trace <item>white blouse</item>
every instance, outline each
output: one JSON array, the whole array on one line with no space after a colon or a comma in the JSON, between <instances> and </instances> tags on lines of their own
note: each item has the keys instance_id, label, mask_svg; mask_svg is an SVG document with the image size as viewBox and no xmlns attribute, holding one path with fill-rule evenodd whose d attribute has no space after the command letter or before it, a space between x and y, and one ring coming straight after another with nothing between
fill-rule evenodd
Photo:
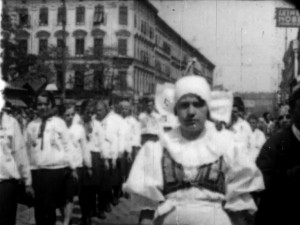
<instances>
[{"instance_id":1,"label":"white blouse","mask_svg":"<svg viewBox=\"0 0 300 225\"><path fill-rule=\"evenodd\" d=\"M69 135L72 145L73 150L72 151L72 158L76 167L81 167L84 165L90 168L91 166L91 158L89 149L87 147L86 133L85 130L82 125L81 125L77 123L73 123L69 128Z\"/></svg>"},{"instance_id":2,"label":"white blouse","mask_svg":"<svg viewBox=\"0 0 300 225\"><path fill-rule=\"evenodd\" d=\"M24 178L26 185L31 185L31 177L28 157L25 143L23 135L22 135L20 127L16 119L10 116L5 113L4 112L1 119L0 134L0 182L4 180L11 179L19 179Z\"/></svg>"},{"instance_id":3,"label":"white blouse","mask_svg":"<svg viewBox=\"0 0 300 225\"><path fill-rule=\"evenodd\" d=\"M208 201L214 201L225 202L224 209L232 211L248 210L252 212L256 211L256 206L250 194L250 193L264 189L263 177L261 173L254 163L245 156L243 152L238 149L231 133L226 130L219 132L212 128L209 123L206 123L207 128L198 139L191 141L186 140L181 136L180 129L177 128L165 134L161 134L159 142L149 142L144 145L138 154L131 171L128 179L123 187L125 191L147 198L158 205L156 212L157 215L162 215L170 211L179 204L187 204ZM164 148L175 162L182 165L184 173L184 179L191 179L197 175L195 169L214 162L221 157L224 159L225 193L215 192L205 188L192 187L178 190L174 192L164 195L162 192L164 185L162 162Z\"/></svg>"},{"instance_id":4,"label":"white blouse","mask_svg":"<svg viewBox=\"0 0 300 225\"><path fill-rule=\"evenodd\" d=\"M68 167L75 169L75 164L71 157L72 156L72 152L71 142L69 138L68 131L65 121L58 117L55 116L48 119L47 120L43 134L43 138L39 137L40 129L42 122L40 118L37 119L29 123L27 129L27 138L26 138L29 156L30 161L31 169L38 169L42 168L53 169Z\"/></svg>"}]
</instances>

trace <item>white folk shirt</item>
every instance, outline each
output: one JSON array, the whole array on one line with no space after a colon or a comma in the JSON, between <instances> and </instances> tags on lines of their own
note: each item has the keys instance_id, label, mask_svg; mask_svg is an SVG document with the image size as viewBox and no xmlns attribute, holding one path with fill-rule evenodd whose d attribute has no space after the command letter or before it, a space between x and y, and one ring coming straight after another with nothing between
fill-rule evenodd
<instances>
[{"instance_id":1,"label":"white folk shirt","mask_svg":"<svg viewBox=\"0 0 300 225\"><path fill-rule=\"evenodd\" d=\"M91 127L91 131L90 133L86 133L87 137L87 147L88 151L92 152L96 152L100 153L100 143L101 139L100 134L101 136L102 130L101 123L95 119L93 119L89 122Z\"/></svg>"},{"instance_id":2,"label":"white folk shirt","mask_svg":"<svg viewBox=\"0 0 300 225\"><path fill-rule=\"evenodd\" d=\"M132 116L127 116L129 117L125 117L124 119L127 125L129 130L128 131L128 138L126 142L127 142L128 146L125 150L130 153L132 151L132 147L139 147L141 142L141 126L137 119Z\"/></svg>"},{"instance_id":3,"label":"white folk shirt","mask_svg":"<svg viewBox=\"0 0 300 225\"><path fill-rule=\"evenodd\" d=\"M238 118L238 120L233 125L231 129L231 130L233 133L234 139L236 143L240 150L244 151L245 155L246 154L249 152L250 144L250 139L252 132L251 128L248 122L240 118Z\"/></svg>"},{"instance_id":4,"label":"white folk shirt","mask_svg":"<svg viewBox=\"0 0 300 225\"><path fill-rule=\"evenodd\" d=\"M73 118L72 124L76 123L79 124L83 124L81 116L77 113L76 112Z\"/></svg>"},{"instance_id":5,"label":"white folk shirt","mask_svg":"<svg viewBox=\"0 0 300 225\"><path fill-rule=\"evenodd\" d=\"M86 133L82 125L74 123L69 127L69 135L72 145L73 150L72 151L72 160L73 160L76 167L81 167L84 165L90 168L91 168L91 161L90 152L87 147Z\"/></svg>"},{"instance_id":6,"label":"white folk shirt","mask_svg":"<svg viewBox=\"0 0 300 225\"><path fill-rule=\"evenodd\" d=\"M260 151L262 147L266 141L266 139L265 135L261 130L257 129L253 130L250 137L250 146L248 155L252 158L251 159L255 161L260 152Z\"/></svg>"},{"instance_id":7,"label":"white folk shirt","mask_svg":"<svg viewBox=\"0 0 300 225\"><path fill-rule=\"evenodd\" d=\"M71 142L69 138L68 129L66 125L65 121L58 117L54 116L47 119L45 127L43 134L43 146L42 145L42 138L39 137L40 127L42 123L42 119L38 118L29 123L27 129L27 143L31 168L32 169L55 169L69 167L75 170L75 165L72 159L72 151Z\"/></svg>"},{"instance_id":8,"label":"white folk shirt","mask_svg":"<svg viewBox=\"0 0 300 225\"><path fill-rule=\"evenodd\" d=\"M228 131L218 132L214 129L207 129L197 140L189 141L182 137L179 127L160 135L160 141L156 142L148 142L143 146L134 162L128 179L122 188L126 191L153 201L160 205L156 209L156 215L165 215L173 209L177 210L183 207L191 205L199 205L200 207L207 202L214 202L225 203L223 207L227 210L232 211L248 210L254 213L257 209L250 193L264 189L264 186L262 174L253 161L250 160L237 148L232 134ZM163 153L165 149L174 161L182 165L184 172L184 176L198 175L192 170L212 163L223 157L224 166L225 186L225 193L215 192L205 188L199 188L193 187L177 190L166 195L162 193L164 186L162 162Z\"/></svg>"},{"instance_id":9,"label":"white folk shirt","mask_svg":"<svg viewBox=\"0 0 300 225\"><path fill-rule=\"evenodd\" d=\"M100 145L101 153L102 157L106 159L111 159L115 160L122 155L128 146L127 147L126 142L129 140L126 140L127 135L126 132L127 129L122 129L127 126L123 118L117 114L115 112L111 111L106 116L100 123L101 123L102 129Z\"/></svg>"},{"instance_id":10,"label":"white folk shirt","mask_svg":"<svg viewBox=\"0 0 300 225\"><path fill-rule=\"evenodd\" d=\"M157 135L162 131L162 127L160 123L160 115L154 111L149 114L147 113L141 113L139 116L139 120L141 124L141 134L152 134Z\"/></svg>"},{"instance_id":11,"label":"white folk shirt","mask_svg":"<svg viewBox=\"0 0 300 225\"><path fill-rule=\"evenodd\" d=\"M26 185L31 185L31 178L29 162L24 138L21 132L20 127L16 119L10 116L3 112L1 120L0 133L0 182L9 179L24 179Z\"/></svg>"}]
</instances>

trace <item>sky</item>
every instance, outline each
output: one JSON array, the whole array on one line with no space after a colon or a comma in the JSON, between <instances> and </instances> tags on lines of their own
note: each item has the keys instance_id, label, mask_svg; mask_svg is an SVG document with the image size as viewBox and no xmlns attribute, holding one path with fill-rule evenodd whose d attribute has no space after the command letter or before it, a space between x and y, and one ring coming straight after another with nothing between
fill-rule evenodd
<instances>
[{"instance_id":1,"label":"sky","mask_svg":"<svg viewBox=\"0 0 300 225\"><path fill-rule=\"evenodd\" d=\"M276 27L275 13L276 7L293 7L280 0L260 1L222 0L179 0L175 1L163 0L152 0L152 2L159 11L159 15L174 29L216 65L214 76L214 85L222 85L226 88L235 92L276 92L281 79L281 72L283 65L282 61L285 50L285 35L287 34L288 42L296 38L298 30L297 28L282 28Z\"/></svg>"}]
</instances>

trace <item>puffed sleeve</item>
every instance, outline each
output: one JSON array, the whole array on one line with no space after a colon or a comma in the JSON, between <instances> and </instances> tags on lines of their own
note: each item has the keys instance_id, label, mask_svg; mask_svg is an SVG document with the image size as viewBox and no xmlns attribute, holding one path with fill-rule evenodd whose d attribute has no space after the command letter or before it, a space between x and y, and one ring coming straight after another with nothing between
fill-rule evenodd
<instances>
[{"instance_id":1,"label":"puffed sleeve","mask_svg":"<svg viewBox=\"0 0 300 225\"><path fill-rule=\"evenodd\" d=\"M240 149L232 142L226 141L229 142L225 146L229 147L226 149L225 160L227 168L225 178L226 176L226 192L225 199L226 197L225 209L235 212L238 211L248 211L253 214L257 209L256 205L250 193L260 191L264 189L264 185L263 178L262 174L253 161Z\"/></svg>"},{"instance_id":2,"label":"puffed sleeve","mask_svg":"<svg viewBox=\"0 0 300 225\"><path fill-rule=\"evenodd\" d=\"M138 154L135 160L126 183L123 186L124 191L144 197L151 200L155 202L159 202L165 199L161 191L163 184L163 178L161 164L162 152L162 148L159 142L156 143L152 142L147 142L142 148Z\"/></svg>"}]
</instances>

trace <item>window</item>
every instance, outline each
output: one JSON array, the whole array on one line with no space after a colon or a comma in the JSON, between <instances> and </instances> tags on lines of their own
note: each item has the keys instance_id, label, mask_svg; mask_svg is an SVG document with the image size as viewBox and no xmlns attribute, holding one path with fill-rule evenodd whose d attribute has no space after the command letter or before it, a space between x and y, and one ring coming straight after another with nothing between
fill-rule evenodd
<instances>
[{"instance_id":1,"label":"window","mask_svg":"<svg viewBox=\"0 0 300 225\"><path fill-rule=\"evenodd\" d=\"M137 28L137 15L135 13L134 18L134 27Z\"/></svg>"},{"instance_id":2,"label":"window","mask_svg":"<svg viewBox=\"0 0 300 225\"><path fill-rule=\"evenodd\" d=\"M57 38L57 55L58 57L62 57L63 50L64 42L62 38Z\"/></svg>"},{"instance_id":3,"label":"window","mask_svg":"<svg viewBox=\"0 0 300 225\"><path fill-rule=\"evenodd\" d=\"M66 24L66 17L67 19L66 15L66 11L63 7L59 7L58 10L57 19L57 23L58 25L62 25L64 21Z\"/></svg>"},{"instance_id":4,"label":"window","mask_svg":"<svg viewBox=\"0 0 300 225\"><path fill-rule=\"evenodd\" d=\"M95 5L94 19L93 24L95 25L99 25L104 23L104 7L101 5L97 5L96 7Z\"/></svg>"},{"instance_id":5,"label":"window","mask_svg":"<svg viewBox=\"0 0 300 225\"><path fill-rule=\"evenodd\" d=\"M150 32L149 36L150 34L150 39L153 39L154 37L154 30L150 25Z\"/></svg>"},{"instance_id":6,"label":"window","mask_svg":"<svg viewBox=\"0 0 300 225\"><path fill-rule=\"evenodd\" d=\"M44 7L40 9L39 20L39 25L42 26L47 26L48 24L48 8Z\"/></svg>"},{"instance_id":7,"label":"window","mask_svg":"<svg viewBox=\"0 0 300 225\"><path fill-rule=\"evenodd\" d=\"M127 55L127 39L119 39L118 42L118 54L121 55Z\"/></svg>"},{"instance_id":8,"label":"window","mask_svg":"<svg viewBox=\"0 0 300 225\"><path fill-rule=\"evenodd\" d=\"M46 52L48 47L48 39L39 39L39 54L42 54Z\"/></svg>"},{"instance_id":9,"label":"window","mask_svg":"<svg viewBox=\"0 0 300 225\"><path fill-rule=\"evenodd\" d=\"M63 39L61 38L57 38L57 47L59 48L63 47L64 43Z\"/></svg>"},{"instance_id":10,"label":"window","mask_svg":"<svg viewBox=\"0 0 300 225\"><path fill-rule=\"evenodd\" d=\"M148 35L149 31L149 25L146 21L145 23L145 35Z\"/></svg>"},{"instance_id":11,"label":"window","mask_svg":"<svg viewBox=\"0 0 300 225\"><path fill-rule=\"evenodd\" d=\"M26 55L28 51L28 40L26 39L22 39L18 41L18 45L19 51L21 55Z\"/></svg>"},{"instance_id":12,"label":"window","mask_svg":"<svg viewBox=\"0 0 300 225\"><path fill-rule=\"evenodd\" d=\"M75 54L78 55L83 55L84 53L84 39L82 38L78 38L76 39Z\"/></svg>"},{"instance_id":13,"label":"window","mask_svg":"<svg viewBox=\"0 0 300 225\"><path fill-rule=\"evenodd\" d=\"M171 48L169 44L165 42L163 42L163 51L168 54L170 54L171 50Z\"/></svg>"},{"instance_id":14,"label":"window","mask_svg":"<svg viewBox=\"0 0 300 225\"><path fill-rule=\"evenodd\" d=\"M21 8L19 12L19 22L20 26L28 26L29 24L29 20L28 9L26 8Z\"/></svg>"},{"instance_id":15,"label":"window","mask_svg":"<svg viewBox=\"0 0 300 225\"><path fill-rule=\"evenodd\" d=\"M74 87L75 89L79 90L83 90L84 86L84 73L81 71L75 71Z\"/></svg>"},{"instance_id":16,"label":"window","mask_svg":"<svg viewBox=\"0 0 300 225\"><path fill-rule=\"evenodd\" d=\"M169 77L171 73L170 67L166 65L165 70L165 72Z\"/></svg>"},{"instance_id":17,"label":"window","mask_svg":"<svg viewBox=\"0 0 300 225\"><path fill-rule=\"evenodd\" d=\"M76 24L79 25L83 25L85 22L85 8L82 6L80 6L76 8Z\"/></svg>"},{"instance_id":18,"label":"window","mask_svg":"<svg viewBox=\"0 0 300 225\"><path fill-rule=\"evenodd\" d=\"M120 6L119 11L119 24L122 25L127 25L128 23L128 10L127 6Z\"/></svg>"},{"instance_id":19,"label":"window","mask_svg":"<svg viewBox=\"0 0 300 225\"><path fill-rule=\"evenodd\" d=\"M102 90L104 86L103 71L99 70L95 70L94 73L94 90Z\"/></svg>"},{"instance_id":20,"label":"window","mask_svg":"<svg viewBox=\"0 0 300 225\"><path fill-rule=\"evenodd\" d=\"M98 57L102 57L103 53L103 39L101 38L95 38L94 41L94 56Z\"/></svg>"},{"instance_id":21,"label":"window","mask_svg":"<svg viewBox=\"0 0 300 225\"><path fill-rule=\"evenodd\" d=\"M121 91L125 91L127 86L126 80L127 72L125 71L118 71L119 80L120 84L118 85L120 85L120 89Z\"/></svg>"},{"instance_id":22,"label":"window","mask_svg":"<svg viewBox=\"0 0 300 225\"><path fill-rule=\"evenodd\" d=\"M156 60L155 65L157 70L161 72L162 72L162 68L161 64L159 60Z\"/></svg>"},{"instance_id":23,"label":"window","mask_svg":"<svg viewBox=\"0 0 300 225\"><path fill-rule=\"evenodd\" d=\"M57 86L60 90L62 88L63 84L63 74L62 65L56 65L56 80Z\"/></svg>"},{"instance_id":24,"label":"window","mask_svg":"<svg viewBox=\"0 0 300 225\"><path fill-rule=\"evenodd\" d=\"M143 20L141 20L141 33L143 33L144 35L145 31L145 24Z\"/></svg>"},{"instance_id":25,"label":"window","mask_svg":"<svg viewBox=\"0 0 300 225\"><path fill-rule=\"evenodd\" d=\"M142 50L140 50L140 58L143 63L144 57L144 51Z\"/></svg>"}]
</instances>

